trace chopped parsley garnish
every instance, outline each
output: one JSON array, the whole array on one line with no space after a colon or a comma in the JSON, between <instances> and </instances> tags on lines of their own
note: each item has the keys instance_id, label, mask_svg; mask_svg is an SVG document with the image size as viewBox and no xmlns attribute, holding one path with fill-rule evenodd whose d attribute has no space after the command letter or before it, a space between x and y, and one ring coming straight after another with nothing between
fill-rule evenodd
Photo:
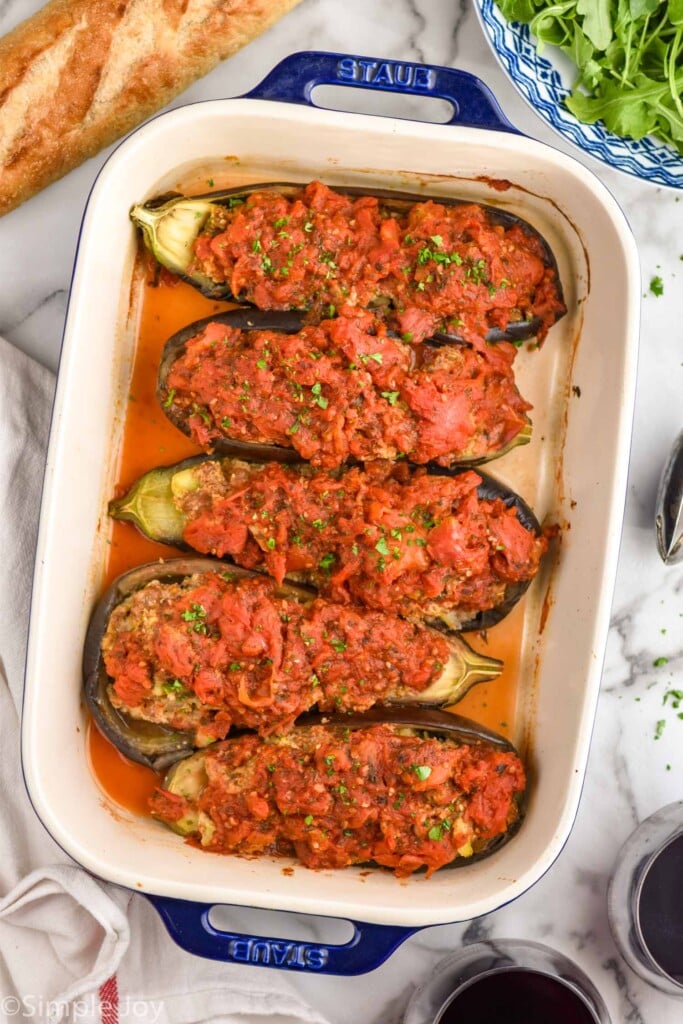
<instances>
[{"instance_id":1,"label":"chopped parsley garnish","mask_svg":"<svg viewBox=\"0 0 683 1024\"><path fill-rule=\"evenodd\" d=\"M666 719L661 719L657 721L656 726L654 738L656 741L660 738L664 730L666 723Z\"/></svg>"},{"instance_id":2,"label":"chopped parsley garnish","mask_svg":"<svg viewBox=\"0 0 683 1024\"><path fill-rule=\"evenodd\" d=\"M322 388L321 384L318 382L312 386L311 390L314 397L314 400L317 405L324 410L328 407L329 402L321 393Z\"/></svg>"},{"instance_id":3,"label":"chopped parsley garnish","mask_svg":"<svg viewBox=\"0 0 683 1024\"><path fill-rule=\"evenodd\" d=\"M653 661L653 667L660 668L658 667L663 667L668 664L669 659L664 656L660 656Z\"/></svg>"},{"instance_id":4,"label":"chopped parsley garnish","mask_svg":"<svg viewBox=\"0 0 683 1024\"><path fill-rule=\"evenodd\" d=\"M336 557L334 553L326 553L320 560L318 564L320 569L325 572L329 572L336 561Z\"/></svg>"},{"instance_id":5,"label":"chopped parsley garnish","mask_svg":"<svg viewBox=\"0 0 683 1024\"><path fill-rule=\"evenodd\" d=\"M651 293L658 297L662 296L664 292L664 286L661 276L652 276L649 287Z\"/></svg>"},{"instance_id":6,"label":"chopped parsley garnish","mask_svg":"<svg viewBox=\"0 0 683 1024\"><path fill-rule=\"evenodd\" d=\"M477 284L491 284L488 280L486 262L482 259L474 261L470 261L465 272L467 278L468 278Z\"/></svg>"},{"instance_id":7,"label":"chopped parsley garnish","mask_svg":"<svg viewBox=\"0 0 683 1024\"><path fill-rule=\"evenodd\" d=\"M381 395L391 406L395 406L398 400L400 392L396 391L387 392L382 390Z\"/></svg>"},{"instance_id":8,"label":"chopped parsley garnish","mask_svg":"<svg viewBox=\"0 0 683 1024\"><path fill-rule=\"evenodd\" d=\"M432 772L432 767L425 765L411 765L412 769L415 774L420 781L424 781L429 778Z\"/></svg>"},{"instance_id":9,"label":"chopped parsley garnish","mask_svg":"<svg viewBox=\"0 0 683 1024\"><path fill-rule=\"evenodd\" d=\"M274 550L276 546L276 541L274 537L271 537L267 539L266 543L266 547L270 550Z\"/></svg>"},{"instance_id":10,"label":"chopped parsley garnish","mask_svg":"<svg viewBox=\"0 0 683 1024\"><path fill-rule=\"evenodd\" d=\"M178 678L163 684L163 690L167 693L173 693L177 695L185 694L189 692Z\"/></svg>"},{"instance_id":11,"label":"chopped parsley garnish","mask_svg":"<svg viewBox=\"0 0 683 1024\"><path fill-rule=\"evenodd\" d=\"M450 830L452 823L450 820L446 819L441 823L430 828L428 835L429 840L440 841L445 833Z\"/></svg>"},{"instance_id":12,"label":"chopped parsley garnish","mask_svg":"<svg viewBox=\"0 0 683 1024\"><path fill-rule=\"evenodd\" d=\"M166 398L163 404L163 408L168 408L172 405L176 392L176 388L170 389Z\"/></svg>"},{"instance_id":13,"label":"chopped parsley garnish","mask_svg":"<svg viewBox=\"0 0 683 1024\"><path fill-rule=\"evenodd\" d=\"M205 425L210 425L210 417L208 411L204 408L200 406L196 403L194 403L192 409L193 413L200 416Z\"/></svg>"},{"instance_id":14,"label":"chopped parsley garnish","mask_svg":"<svg viewBox=\"0 0 683 1024\"><path fill-rule=\"evenodd\" d=\"M362 363L365 365L368 361L372 360L379 365L383 365L383 357L381 353L372 353L367 355L361 354L360 358Z\"/></svg>"},{"instance_id":15,"label":"chopped parsley garnish","mask_svg":"<svg viewBox=\"0 0 683 1024\"><path fill-rule=\"evenodd\" d=\"M305 817L304 822L307 826L311 826L314 822L314 816L309 814Z\"/></svg>"},{"instance_id":16,"label":"chopped parsley garnish","mask_svg":"<svg viewBox=\"0 0 683 1024\"><path fill-rule=\"evenodd\" d=\"M330 644L339 654L347 649L347 643L343 640L331 640Z\"/></svg>"},{"instance_id":17,"label":"chopped parsley garnish","mask_svg":"<svg viewBox=\"0 0 683 1024\"><path fill-rule=\"evenodd\" d=\"M385 556L390 554L389 549L385 538L382 536L375 546L375 550L380 554Z\"/></svg>"},{"instance_id":18,"label":"chopped parsley garnish","mask_svg":"<svg viewBox=\"0 0 683 1024\"><path fill-rule=\"evenodd\" d=\"M181 618L190 625L191 630L199 634L207 635L208 631L208 627L205 620L207 614L205 609L201 604L194 602L189 609L187 609L182 613Z\"/></svg>"},{"instance_id":19,"label":"chopped parsley garnish","mask_svg":"<svg viewBox=\"0 0 683 1024\"><path fill-rule=\"evenodd\" d=\"M255 239L252 243L252 252L257 253L261 252L262 248L261 243L259 239Z\"/></svg>"}]
</instances>

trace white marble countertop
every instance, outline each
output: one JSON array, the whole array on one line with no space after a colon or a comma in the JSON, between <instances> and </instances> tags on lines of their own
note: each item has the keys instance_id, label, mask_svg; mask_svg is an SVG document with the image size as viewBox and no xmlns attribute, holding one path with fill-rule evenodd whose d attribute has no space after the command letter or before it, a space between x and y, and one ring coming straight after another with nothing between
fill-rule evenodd
<instances>
[{"instance_id":1,"label":"white marble countertop","mask_svg":"<svg viewBox=\"0 0 683 1024\"><path fill-rule=\"evenodd\" d=\"M621 962L608 929L605 900L607 881L619 847L637 823L663 805L682 797L683 721L662 705L663 695L683 670L680 622L683 615L683 568L665 568L656 554L652 522L656 485L667 449L683 424L680 395L683 389L680 294L683 267L683 197L616 173L567 147L568 153L581 159L608 185L623 207L635 233L641 257L643 284L641 349L629 487L611 631L587 777L578 818L566 848L549 873L518 901L478 921L428 929L408 940L380 970L352 981L306 976L293 978L295 985L335 1024L396 1024L414 987L445 954L482 937L532 938L550 944L576 960L601 990L616 1024L676 1024L683 1019L683 1000L671 999L647 987ZM265 35L190 89L178 102L241 94L288 52L312 48L445 64L472 71L490 85L513 124L540 140L565 148L514 92L487 47L471 4L464 0L344 0L304 0L300 7ZM92 182L106 157L105 152L0 221L0 333L53 369L57 366L72 265L82 211ZM5 0L0 3L0 34L40 7L39 0ZM663 279L664 295L655 297L647 285L655 274ZM667 719L661 737L655 741L656 722ZM669 663L658 668L652 663L663 656Z\"/></svg>"}]
</instances>

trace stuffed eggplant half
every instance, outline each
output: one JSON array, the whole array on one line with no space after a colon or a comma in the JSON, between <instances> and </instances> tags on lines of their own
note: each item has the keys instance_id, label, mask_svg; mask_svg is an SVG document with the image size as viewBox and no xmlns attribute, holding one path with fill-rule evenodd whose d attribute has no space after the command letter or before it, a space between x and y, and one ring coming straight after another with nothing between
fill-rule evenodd
<instances>
[{"instance_id":1,"label":"stuffed eggplant half","mask_svg":"<svg viewBox=\"0 0 683 1024\"><path fill-rule=\"evenodd\" d=\"M255 729L261 736L288 730L298 716L315 706L321 711L361 711L378 704L405 703L445 705L457 702L474 683L498 676L502 663L476 653L464 641L386 615L325 601L312 592L289 585L280 587L267 577L205 559L182 559L140 567L123 575L109 589L95 611L87 635L84 660L85 695L98 726L127 756L153 766L226 736L232 727Z\"/></svg>"},{"instance_id":2,"label":"stuffed eggplant half","mask_svg":"<svg viewBox=\"0 0 683 1024\"><path fill-rule=\"evenodd\" d=\"M527 222L502 209L446 198L435 200L386 191L364 194L357 189L333 190L316 180L306 186L282 184L256 185L194 197L175 195L132 207L131 216L156 260L210 297L246 302L265 310L304 310L313 323L347 306L376 308L408 340L419 342L434 334L482 345L485 341L518 340L537 335L540 341L565 310L556 262L547 242Z\"/></svg>"},{"instance_id":3,"label":"stuffed eggplant half","mask_svg":"<svg viewBox=\"0 0 683 1024\"><path fill-rule=\"evenodd\" d=\"M145 473L125 496L109 505L112 517L132 521L149 539L179 546L186 545L204 554L230 558L243 567L266 572L280 584L286 579L316 587L319 593L332 601L354 604L450 631L488 628L505 616L520 598L537 572L548 543L533 513L516 493L475 471L430 471L403 463L378 462L336 471L320 470L307 465L255 464L232 458L200 457Z\"/></svg>"},{"instance_id":4,"label":"stuffed eggplant half","mask_svg":"<svg viewBox=\"0 0 683 1024\"><path fill-rule=\"evenodd\" d=\"M306 460L329 469L350 460L408 458L419 465L432 461L440 465L473 464L495 458L530 439L529 405L518 392L513 371L514 347L508 344L494 346L486 356L469 346L410 345L392 335L372 313L359 310L316 325L303 326L298 314L235 310L190 324L167 341L160 364L157 395L162 408L173 423L204 449L291 461Z\"/></svg>"},{"instance_id":5,"label":"stuffed eggplant half","mask_svg":"<svg viewBox=\"0 0 683 1024\"><path fill-rule=\"evenodd\" d=\"M392 869L399 878L426 867L428 876L442 866L468 864L499 849L514 835L522 819L526 772L518 755L502 737L449 713L408 709L397 713L383 710L370 716L353 716L334 723L301 725L285 735L272 736L263 741L254 736L243 736L220 743L174 765L149 802L154 815L204 850L226 854L295 856L308 868L339 868L370 861Z\"/></svg>"}]
</instances>

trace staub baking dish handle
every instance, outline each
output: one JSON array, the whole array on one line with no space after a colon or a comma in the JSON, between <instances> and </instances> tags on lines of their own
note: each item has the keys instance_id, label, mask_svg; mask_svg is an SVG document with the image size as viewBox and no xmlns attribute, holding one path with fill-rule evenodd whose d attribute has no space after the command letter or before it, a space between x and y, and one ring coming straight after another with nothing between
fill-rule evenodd
<instances>
[{"instance_id":1,"label":"staub baking dish handle","mask_svg":"<svg viewBox=\"0 0 683 1024\"><path fill-rule=\"evenodd\" d=\"M519 134L506 118L490 90L480 79L464 71L438 66L329 52L304 51L287 56L245 97L316 105L312 96L314 88L321 85L347 86L384 92L400 93L445 100L451 104L454 113L446 124L492 129Z\"/></svg>"},{"instance_id":2,"label":"staub baking dish handle","mask_svg":"<svg viewBox=\"0 0 683 1024\"><path fill-rule=\"evenodd\" d=\"M209 916L214 904L205 904L154 895L145 894L160 915L173 940L187 952L206 958L226 962L247 964L295 971L348 976L370 972L381 965L401 943L421 929L380 925L350 921L355 933L347 943L337 945L314 942L305 942L229 932L218 929L211 924Z\"/></svg>"}]
</instances>

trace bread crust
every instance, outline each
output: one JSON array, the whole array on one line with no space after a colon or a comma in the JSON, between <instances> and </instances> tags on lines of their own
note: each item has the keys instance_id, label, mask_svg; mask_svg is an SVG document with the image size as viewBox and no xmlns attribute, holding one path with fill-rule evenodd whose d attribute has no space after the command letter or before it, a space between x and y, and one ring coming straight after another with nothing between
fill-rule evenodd
<instances>
[{"instance_id":1,"label":"bread crust","mask_svg":"<svg viewBox=\"0 0 683 1024\"><path fill-rule=\"evenodd\" d=\"M296 6L301 0L54 0L0 40L0 217L126 133Z\"/></svg>"}]
</instances>

